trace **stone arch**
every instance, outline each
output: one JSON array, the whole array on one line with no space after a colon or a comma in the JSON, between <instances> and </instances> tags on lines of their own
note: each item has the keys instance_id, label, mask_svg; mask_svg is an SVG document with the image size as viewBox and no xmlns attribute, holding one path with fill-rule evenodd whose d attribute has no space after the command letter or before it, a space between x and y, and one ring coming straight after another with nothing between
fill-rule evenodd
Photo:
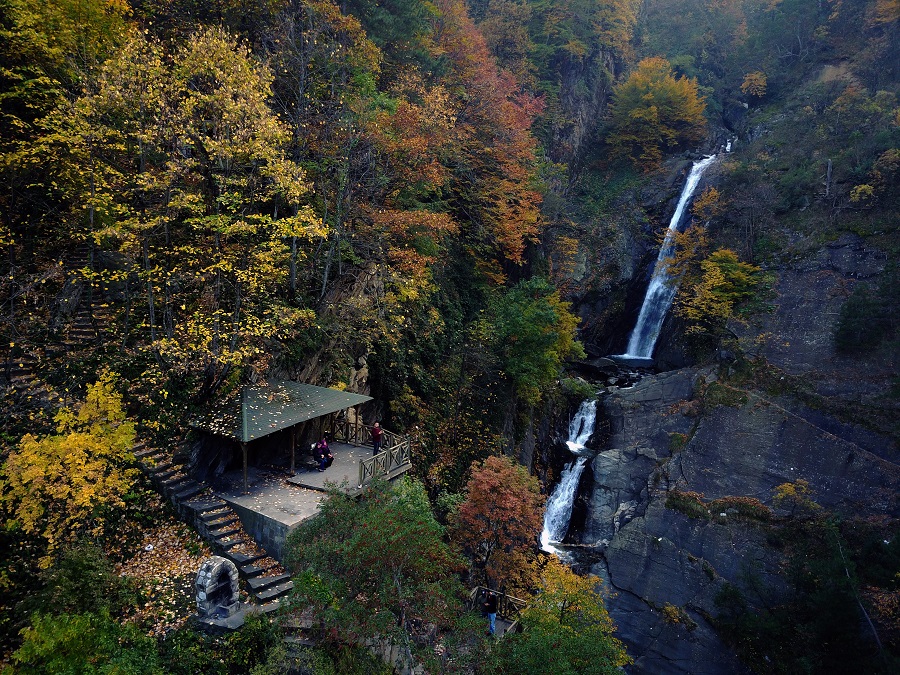
<instances>
[{"instance_id":1,"label":"stone arch","mask_svg":"<svg viewBox=\"0 0 900 675\"><path fill-rule=\"evenodd\" d=\"M219 556L213 556L204 562L199 569L195 583L197 610L199 619L211 619L232 616L239 608L238 581L239 576L237 568L234 563L227 559Z\"/></svg>"}]
</instances>

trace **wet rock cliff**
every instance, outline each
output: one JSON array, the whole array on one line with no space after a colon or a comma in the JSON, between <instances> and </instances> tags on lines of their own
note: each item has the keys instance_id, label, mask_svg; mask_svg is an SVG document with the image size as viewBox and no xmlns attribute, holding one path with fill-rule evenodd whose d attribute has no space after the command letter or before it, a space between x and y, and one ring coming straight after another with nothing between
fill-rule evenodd
<instances>
[{"instance_id":1,"label":"wet rock cliff","mask_svg":"<svg viewBox=\"0 0 900 675\"><path fill-rule=\"evenodd\" d=\"M611 388L602 397L602 413L609 425L609 438L584 475L580 491L588 506L578 540L598 554L591 569L609 582L609 610L635 662L629 672L713 674L747 672L734 651L723 640L716 624L723 589L736 589L750 599L759 588L770 601L787 591L784 552L771 543L772 526L741 509L747 504L780 518L774 496L777 486L807 480L816 503L840 517L895 522L900 513L900 464L893 420L898 419L897 396L891 393L890 372L896 372L896 348L888 343L863 354L841 354L833 344L842 305L855 284L877 279L883 270L883 257L856 237L848 235L789 259L775 272L777 307L751 324L734 326L744 345L755 345L739 360L728 354L714 363L650 375L631 388Z\"/></svg>"}]
</instances>

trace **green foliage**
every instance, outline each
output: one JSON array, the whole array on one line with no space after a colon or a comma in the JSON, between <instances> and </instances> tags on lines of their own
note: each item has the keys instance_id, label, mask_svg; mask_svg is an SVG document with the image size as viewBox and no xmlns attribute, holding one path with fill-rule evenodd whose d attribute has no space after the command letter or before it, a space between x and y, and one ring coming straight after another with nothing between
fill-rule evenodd
<instances>
[{"instance_id":1,"label":"green foliage","mask_svg":"<svg viewBox=\"0 0 900 675\"><path fill-rule=\"evenodd\" d=\"M835 328L834 339L835 346L839 351L847 353L857 353L877 347L892 333L893 324L892 315L896 306L896 296L892 297L873 291L866 282L855 285L853 291L841 307L840 314Z\"/></svg>"},{"instance_id":2,"label":"green foliage","mask_svg":"<svg viewBox=\"0 0 900 675\"><path fill-rule=\"evenodd\" d=\"M869 625L862 616L859 601L860 574L866 574L854 561L854 550L844 537L839 526L821 511L818 517L804 520L790 520L770 537L783 547L786 577L791 587L786 595L767 592L760 596L758 580L747 580L757 590L749 597L731 584L723 585L716 594L716 604L720 611L715 620L718 630L752 669L775 673L822 672L826 671L888 673L896 669L897 659L887 651L880 652L874 641ZM856 526L848 524L847 531L852 532Z\"/></svg>"},{"instance_id":3,"label":"green foliage","mask_svg":"<svg viewBox=\"0 0 900 675\"><path fill-rule=\"evenodd\" d=\"M451 621L461 605L461 587L453 575L460 562L442 540L443 528L434 520L424 487L413 479L405 478L394 487L378 481L368 486L358 501L339 491L331 492L315 517L303 523L288 536L286 558L289 568L296 571L293 604L309 608L325 628L335 630L340 639L352 642L354 637L378 634L398 644L408 644L407 622L414 619L443 625Z\"/></svg>"},{"instance_id":4,"label":"green foliage","mask_svg":"<svg viewBox=\"0 0 900 675\"><path fill-rule=\"evenodd\" d=\"M728 385L713 382L709 384L704 393L703 401L705 405L711 408L720 405L732 407L740 407L746 405L748 398L744 392Z\"/></svg>"},{"instance_id":5,"label":"green foliage","mask_svg":"<svg viewBox=\"0 0 900 675\"><path fill-rule=\"evenodd\" d=\"M277 623L272 621L268 615L262 614L249 615L240 630L229 636L223 650L227 656L229 671L245 673L252 675L276 675L284 672L284 662L286 658L286 651L284 643L284 634Z\"/></svg>"},{"instance_id":6,"label":"green foliage","mask_svg":"<svg viewBox=\"0 0 900 675\"><path fill-rule=\"evenodd\" d=\"M512 380L517 394L529 404L536 404L541 398L543 390L557 379L564 360L570 357L583 358L585 354L580 343L574 339L578 318L569 311L570 303L561 300L559 294L547 280L534 278L519 283L493 304L495 338L499 346L503 371Z\"/></svg>"},{"instance_id":7,"label":"green foliage","mask_svg":"<svg viewBox=\"0 0 900 675\"><path fill-rule=\"evenodd\" d=\"M134 626L129 624L121 625L105 614L34 615L30 626L23 631L24 643L12 656L16 674L29 675L161 675L165 672L161 667L156 653L154 640L144 635Z\"/></svg>"},{"instance_id":8,"label":"green foliage","mask_svg":"<svg viewBox=\"0 0 900 675\"><path fill-rule=\"evenodd\" d=\"M613 675L620 672L622 667L632 662L621 643L613 636L614 626L605 608L599 587L602 581L594 576L580 577L552 558L543 571L539 591L520 614L524 632L506 636L491 652L486 672L507 675L524 675L533 673L550 672L566 675Z\"/></svg>"},{"instance_id":9,"label":"green foliage","mask_svg":"<svg viewBox=\"0 0 900 675\"><path fill-rule=\"evenodd\" d=\"M408 60L411 52L417 52L420 59L426 55L424 40L430 28L429 21L434 19L438 14L436 7L430 0L389 0L377 2L373 0L346 0L341 7L343 11L358 18L365 29L368 36L380 49L384 50L393 58L401 62Z\"/></svg>"},{"instance_id":10,"label":"green foliage","mask_svg":"<svg viewBox=\"0 0 900 675\"><path fill-rule=\"evenodd\" d=\"M615 88L610 109L610 132L607 140L615 156L629 159L647 171L657 168L664 152L701 140L705 134L704 101L699 94L697 81L683 77L675 78L670 63L660 57L642 60L626 80Z\"/></svg>"},{"instance_id":11,"label":"green foliage","mask_svg":"<svg viewBox=\"0 0 900 675\"><path fill-rule=\"evenodd\" d=\"M107 615L116 616L136 601L136 593L130 581L116 574L112 564L101 549L92 542L83 540L63 550L53 565L41 574L44 586L32 601L26 603L29 609L44 614L57 613Z\"/></svg>"}]
</instances>

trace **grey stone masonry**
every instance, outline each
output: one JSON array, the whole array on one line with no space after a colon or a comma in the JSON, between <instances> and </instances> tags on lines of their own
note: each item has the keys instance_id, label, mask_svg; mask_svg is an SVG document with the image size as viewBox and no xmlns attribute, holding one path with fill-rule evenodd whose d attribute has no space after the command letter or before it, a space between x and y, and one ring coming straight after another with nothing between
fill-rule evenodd
<instances>
[{"instance_id":1,"label":"grey stone masonry","mask_svg":"<svg viewBox=\"0 0 900 675\"><path fill-rule=\"evenodd\" d=\"M197 610L199 619L229 617L239 610L238 582L239 576L238 570L234 563L227 559L219 556L213 556L203 563L198 572L195 583Z\"/></svg>"}]
</instances>

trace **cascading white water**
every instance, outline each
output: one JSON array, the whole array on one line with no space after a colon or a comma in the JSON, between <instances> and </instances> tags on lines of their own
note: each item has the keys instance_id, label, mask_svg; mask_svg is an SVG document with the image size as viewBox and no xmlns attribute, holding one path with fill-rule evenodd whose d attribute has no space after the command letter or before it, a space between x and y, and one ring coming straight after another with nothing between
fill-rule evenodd
<instances>
[{"instance_id":1,"label":"cascading white water","mask_svg":"<svg viewBox=\"0 0 900 675\"><path fill-rule=\"evenodd\" d=\"M582 403L578 412L569 424L569 438L566 442L569 449L578 458L563 469L560 480L547 502L541 541L542 550L553 552L552 542L559 542L565 537L571 516L572 507L580 477L589 458L583 454L586 450L585 446L593 432L596 418L596 400L587 400Z\"/></svg>"},{"instance_id":2,"label":"cascading white water","mask_svg":"<svg viewBox=\"0 0 900 675\"><path fill-rule=\"evenodd\" d=\"M674 246L674 234L678 230L685 211L704 171L716 159L715 154L694 163L685 184L666 233L665 239L660 249L654 269L637 322L630 336L627 350L623 357L651 359L660 329L674 297L676 290L667 273L667 260L672 254Z\"/></svg>"}]
</instances>

